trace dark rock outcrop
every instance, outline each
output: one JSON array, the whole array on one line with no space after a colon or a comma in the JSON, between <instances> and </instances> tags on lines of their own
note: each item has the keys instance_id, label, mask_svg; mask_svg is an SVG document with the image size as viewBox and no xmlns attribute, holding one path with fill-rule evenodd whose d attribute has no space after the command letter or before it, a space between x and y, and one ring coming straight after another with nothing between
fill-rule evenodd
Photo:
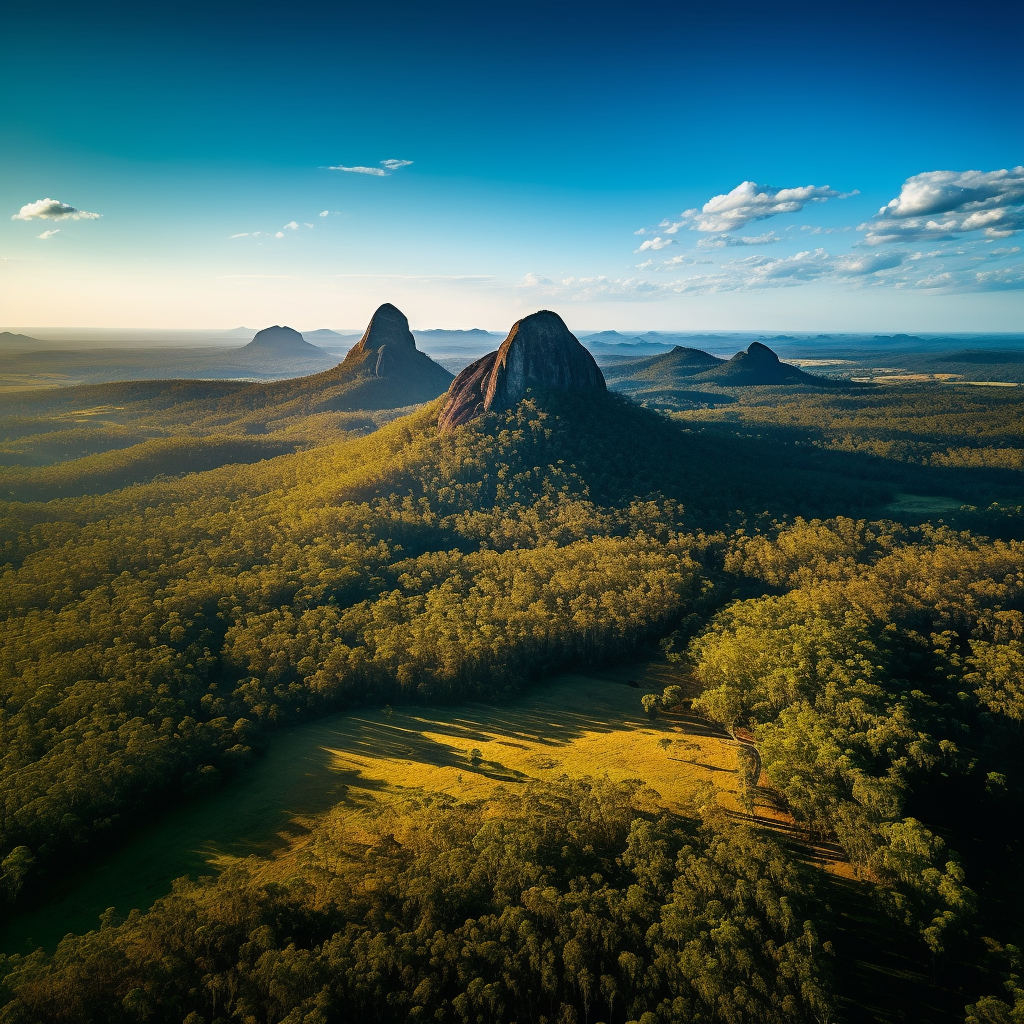
<instances>
[{"instance_id":1,"label":"dark rock outcrop","mask_svg":"<svg viewBox=\"0 0 1024 1024\"><path fill-rule=\"evenodd\" d=\"M448 391L447 401L439 417L439 429L446 430L468 422L487 411L512 408L533 387L579 393L605 393L604 378L592 355L582 346L557 314L543 309L518 321L497 351L490 353L468 366L456 377Z\"/></svg>"},{"instance_id":2,"label":"dark rock outcrop","mask_svg":"<svg viewBox=\"0 0 1024 1024\"><path fill-rule=\"evenodd\" d=\"M359 366L369 369L378 377L390 376L423 355L416 347L416 342L409 328L408 320L403 313L390 303L385 303L379 307L373 315L360 341L349 351L342 365Z\"/></svg>"},{"instance_id":3,"label":"dark rock outcrop","mask_svg":"<svg viewBox=\"0 0 1024 1024\"><path fill-rule=\"evenodd\" d=\"M430 401L444 393L453 379L452 374L418 349L404 314L390 303L385 303L376 310L359 342L349 351L342 362L326 373L310 380L310 384L324 387L332 393L320 408L331 411L394 408Z\"/></svg>"}]
</instances>

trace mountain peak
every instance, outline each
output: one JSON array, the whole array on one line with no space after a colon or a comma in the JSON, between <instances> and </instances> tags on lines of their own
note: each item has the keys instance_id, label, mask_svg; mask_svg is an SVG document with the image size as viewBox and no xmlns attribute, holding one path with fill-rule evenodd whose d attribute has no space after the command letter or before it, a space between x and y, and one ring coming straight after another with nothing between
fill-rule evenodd
<instances>
[{"instance_id":1,"label":"mountain peak","mask_svg":"<svg viewBox=\"0 0 1024 1024\"><path fill-rule=\"evenodd\" d=\"M780 362L778 355L772 349L760 342L755 341L749 345L745 353L739 353L737 358L745 357L745 361L749 360L754 363L767 364L776 364Z\"/></svg>"},{"instance_id":2,"label":"mountain peak","mask_svg":"<svg viewBox=\"0 0 1024 1024\"><path fill-rule=\"evenodd\" d=\"M605 392L604 378L593 357L568 329L558 314L542 309L516 322L500 347L464 369L453 382L448 392L448 399L439 417L439 427L444 430L463 424L492 409L507 409L515 405L532 385L578 393Z\"/></svg>"},{"instance_id":3,"label":"mountain peak","mask_svg":"<svg viewBox=\"0 0 1024 1024\"><path fill-rule=\"evenodd\" d=\"M352 352L376 352L386 346L394 346L411 350L415 350L415 340L410 330L407 317L396 307L390 303L383 303L374 313L361 339L354 347Z\"/></svg>"}]
</instances>

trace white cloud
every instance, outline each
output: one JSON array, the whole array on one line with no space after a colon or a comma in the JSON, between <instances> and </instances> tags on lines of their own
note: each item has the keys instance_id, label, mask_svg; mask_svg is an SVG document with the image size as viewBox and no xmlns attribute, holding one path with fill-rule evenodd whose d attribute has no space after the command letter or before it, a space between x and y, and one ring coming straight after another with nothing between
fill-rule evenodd
<instances>
[{"instance_id":1,"label":"white cloud","mask_svg":"<svg viewBox=\"0 0 1024 1024\"><path fill-rule=\"evenodd\" d=\"M51 229L44 231L39 235L37 237L44 240L48 239L52 237L58 233L60 233L60 229Z\"/></svg>"},{"instance_id":2,"label":"white cloud","mask_svg":"<svg viewBox=\"0 0 1024 1024\"><path fill-rule=\"evenodd\" d=\"M322 218L326 218L329 214L329 210L324 210L319 213L318 216Z\"/></svg>"},{"instance_id":3,"label":"white cloud","mask_svg":"<svg viewBox=\"0 0 1024 1024\"><path fill-rule=\"evenodd\" d=\"M870 245L927 239L948 239L979 230L990 239L1004 238L1024 229L1024 165L1013 168L987 172L977 171L933 171L912 176L905 181L898 196L880 209L877 216L859 227L866 232L865 242Z\"/></svg>"},{"instance_id":4,"label":"white cloud","mask_svg":"<svg viewBox=\"0 0 1024 1024\"><path fill-rule=\"evenodd\" d=\"M364 174L378 176L388 176L388 172L381 168L376 167L335 165L337 166L328 166L328 170Z\"/></svg>"},{"instance_id":5,"label":"white cloud","mask_svg":"<svg viewBox=\"0 0 1024 1024\"><path fill-rule=\"evenodd\" d=\"M744 181L727 194L715 196L700 209L687 210L682 215L683 219L674 229L689 221L693 230L717 233L735 231L752 222L785 213L798 212L808 203L847 197L858 193L841 193L827 186L805 186L781 189L770 186L759 186L751 181Z\"/></svg>"},{"instance_id":6,"label":"white cloud","mask_svg":"<svg viewBox=\"0 0 1024 1024\"><path fill-rule=\"evenodd\" d=\"M635 269L644 269L653 265L654 262L653 259L649 259L644 262L640 264L635 265Z\"/></svg>"},{"instance_id":7,"label":"white cloud","mask_svg":"<svg viewBox=\"0 0 1024 1024\"><path fill-rule=\"evenodd\" d=\"M411 165L414 161L394 159L380 161L381 167L369 167L360 165L350 166L341 165L329 166L329 170L363 174L381 177L388 176L394 171ZM326 217L326 212L319 214Z\"/></svg>"},{"instance_id":8,"label":"white cloud","mask_svg":"<svg viewBox=\"0 0 1024 1024\"><path fill-rule=\"evenodd\" d=\"M245 237L249 237L253 234L261 234L258 232L253 233L247 232L243 232L239 233L236 233L229 236L230 239L240 238Z\"/></svg>"},{"instance_id":9,"label":"white cloud","mask_svg":"<svg viewBox=\"0 0 1024 1024\"><path fill-rule=\"evenodd\" d=\"M659 236L652 239L645 240L635 252L637 253L649 250L659 250L676 243L674 239L663 239Z\"/></svg>"},{"instance_id":10,"label":"white cloud","mask_svg":"<svg viewBox=\"0 0 1024 1024\"><path fill-rule=\"evenodd\" d=\"M909 258L906 254L897 252L875 253L853 254L836 257L835 262L835 271L839 276L854 277L872 275L884 270L893 269L901 265Z\"/></svg>"},{"instance_id":11,"label":"white cloud","mask_svg":"<svg viewBox=\"0 0 1024 1024\"><path fill-rule=\"evenodd\" d=\"M677 266L712 265L712 260L696 259L680 254L664 262L662 265L668 267Z\"/></svg>"},{"instance_id":12,"label":"white cloud","mask_svg":"<svg viewBox=\"0 0 1024 1024\"><path fill-rule=\"evenodd\" d=\"M642 227L641 228L635 231L634 234L637 235L643 235L647 233L647 229Z\"/></svg>"},{"instance_id":13,"label":"white cloud","mask_svg":"<svg viewBox=\"0 0 1024 1024\"><path fill-rule=\"evenodd\" d=\"M273 237L277 238L281 238L285 237L283 231L279 231L275 233Z\"/></svg>"},{"instance_id":14,"label":"white cloud","mask_svg":"<svg viewBox=\"0 0 1024 1024\"><path fill-rule=\"evenodd\" d=\"M79 210L69 205L54 199L46 198L23 206L18 213L12 216L12 220L30 221L34 219L65 220L91 220L101 218L100 214Z\"/></svg>"},{"instance_id":15,"label":"white cloud","mask_svg":"<svg viewBox=\"0 0 1024 1024\"><path fill-rule=\"evenodd\" d=\"M310 228L308 229L312 229L316 226L312 223L307 222L303 222L305 227Z\"/></svg>"},{"instance_id":16,"label":"white cloud","mask_svg":"<svg viewBox=\"0 0 1024 1024\"><path fill-rule=\"evenodd\" d=\"M299 230L299 225L296 221L292 220L283 226L282 230Z\"/></svg>"},{"instance_id":17,"label":"white cloud","mask_svg":"<svg viewBox=\"0 0 1024 1024\"><path fill-rule=\"evenodd\" d=\"M775 243L783 239L774 232L768 232L758 236L735 236L723 234L715 235L700 239L697 243L697 247L701 249L718 249L731 247L754 246Z\"/></svg>"}]
</instances>

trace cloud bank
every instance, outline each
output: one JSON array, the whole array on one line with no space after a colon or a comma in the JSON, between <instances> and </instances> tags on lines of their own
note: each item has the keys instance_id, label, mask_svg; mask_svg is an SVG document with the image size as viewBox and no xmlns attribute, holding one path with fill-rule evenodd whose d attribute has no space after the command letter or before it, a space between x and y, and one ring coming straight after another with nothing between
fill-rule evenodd
<instances>
[{"instance_id":1,"label":"cloud bank","mask_svg":"<svg viewBox=\"0 0 1024 1024\"><path fill-rule=\"evenodd\" d=\"M898 196L882 207L873 219L860 226L866 233L864 241L871 246L903 241L938 240L955 238L979 230L988 238L1004 238L1024 229L1024 165L1013 168L993 171L932 171L912 176L905 181Z\"/></svg>"},{"instance_id":2,"label":"cloud bank","mask_svg":"<svg viewBox=\"0 0 1024 1024\"><path fill-rule=\"evenodd\" d=\"M55 220L92 220L101 218L101 214L79 210L58 200L46 198L23 206L18 213L12 216L12 220L30 221L34 219Z\"/></svg>"},{"instance_id":3,"label":"cloud bank","mask_svg":"<svg viewBox=\"0 0 1024 1024\"><path fill-rule=\"evenodd\" d=\"M782 257L757 254L725 262L713 272L654 282L639 277L616 279L605 276L548 278L530 272L514 288L518 295L565 301L588 301L596 299L639 300L664 298L675 295L746 292L792 287L818 282L866 287L886 286L901 289L971 292L1024 289L1024 263L988 268L984 265L1001 261L1003 254L1012 255L1012 249L971 258L971 266L962 266L966 251L909 252L905 251L866 252L832 255L821 247ZM637 269L647 269L648 263Z\"/></svg>"}]
</instances>

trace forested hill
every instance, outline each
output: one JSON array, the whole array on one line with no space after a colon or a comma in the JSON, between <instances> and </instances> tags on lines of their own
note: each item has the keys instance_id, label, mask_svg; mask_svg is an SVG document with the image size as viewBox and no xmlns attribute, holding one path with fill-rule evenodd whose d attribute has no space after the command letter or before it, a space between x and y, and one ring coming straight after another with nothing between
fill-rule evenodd
<instances>
[{"instance_id":1,"label":"forested hill","mask_svg":"<svg viewBox=\"0 0 1024 1024\"><path fill-rule=\"evenodd\" d=\"M24 845L42 863L147 804L155 790L195 786L245 760L254 734L269 724L320 708L371 701L498 695L569 662L618 657L666 629L689 608L702 541L691 531L698 522L718 522L742 500L758 509L787 506L794 490L845 506L871 498L871 487L823 477L813 468L783 477L767 453L752 467L745 442L685 433L669 421L613 395L537 392L510 411L491 413L444 435L436 427L440 401L371 434L248 466L237 465L120 491L44 504L3 504L1 614L7 617L0 654L6 703L0 832L6 851ZM682 501L697 518L684 522Z\"/></svg>"}]
</instances>

